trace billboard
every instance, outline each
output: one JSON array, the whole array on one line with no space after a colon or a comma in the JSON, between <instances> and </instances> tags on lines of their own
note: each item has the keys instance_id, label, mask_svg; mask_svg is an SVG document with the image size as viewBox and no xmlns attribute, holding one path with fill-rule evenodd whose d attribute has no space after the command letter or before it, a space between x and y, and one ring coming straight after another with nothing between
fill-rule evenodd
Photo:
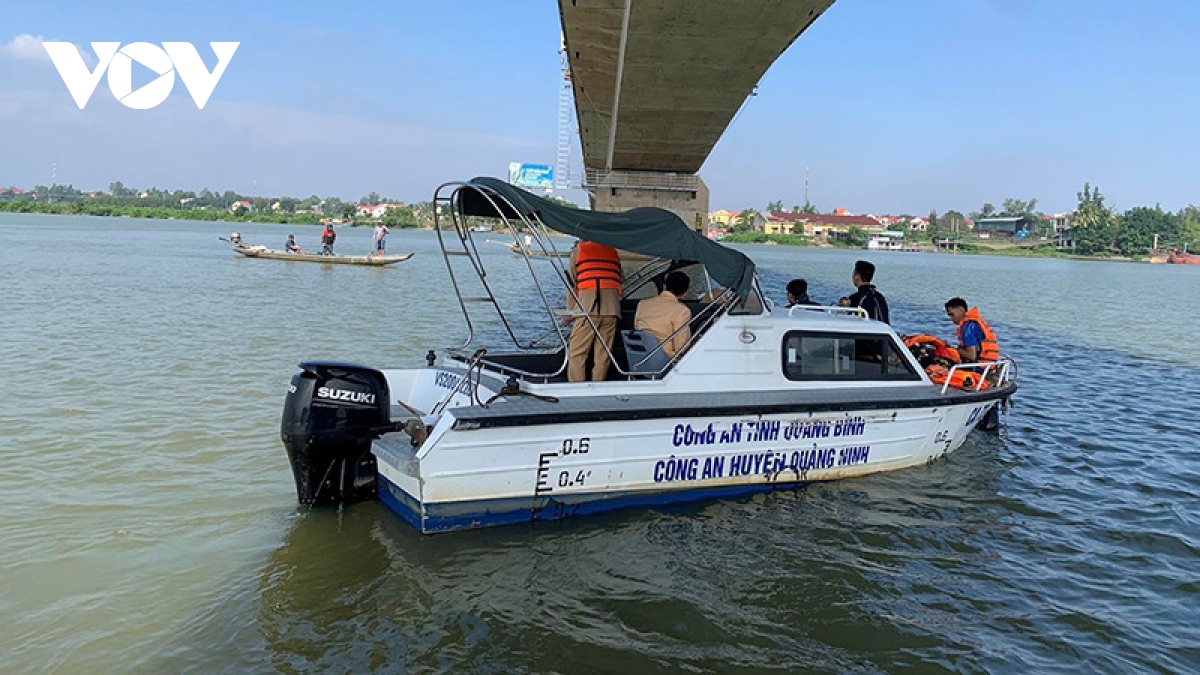
<instances>
[{"instance_id":1,"label":"billboard","mask_svg":"<svg viewBox=\"0 0 1200 675\"><path fill-rule=\"evenodd\" d=\"M553 189L554 175L553 169L548 165L538 164L509 163L509 183L521 187L543 189Z\"/></svg>"}]
</instances>

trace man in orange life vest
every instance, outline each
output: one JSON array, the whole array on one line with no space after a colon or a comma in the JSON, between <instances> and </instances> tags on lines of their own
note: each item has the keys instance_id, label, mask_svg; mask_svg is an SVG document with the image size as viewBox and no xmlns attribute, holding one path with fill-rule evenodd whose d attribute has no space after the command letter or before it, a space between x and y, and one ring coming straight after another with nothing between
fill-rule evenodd
<instances>
[{"instance_id":1,"label":"man in orange life vest","mask_svg":"<svg viewBox=\"0 0 1200 675\"><path fill-rule=\"evenodd\" d=\"M945 303L946 314L957 326L958 350L962 363L991 362L999 359L999 349L995 334L981 316L977 308L968 309L966 301L959 297L954 297Z\"/></svg>"},{"instance_id":2,"label":"man in orange life vest","mask_svg":"<svg viewBox=\"0 0 1200 675\"><path fill-rule=\"evenodd\" d=\"M575 293L583 307L575 308L575 297L568 297L568 309L577 309L588 315L574 318L569 344L568 378L570 382L581 382L586 380L586 364L590 352L593 360L592 381L604 381L611 363L609 357L620 312L622 273L620 259L616 249L602 244L581 240L571 251L571 274L575 283ZM592 329L593 322L597 330Z\"/></svg>"}]
</instances>

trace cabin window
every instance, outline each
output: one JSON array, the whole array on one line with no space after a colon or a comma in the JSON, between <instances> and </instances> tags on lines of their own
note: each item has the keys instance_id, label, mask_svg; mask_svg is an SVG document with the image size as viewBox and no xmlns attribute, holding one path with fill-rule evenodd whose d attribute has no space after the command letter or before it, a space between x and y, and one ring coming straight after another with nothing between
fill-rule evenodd
<instances>
[{"instance_id":1,"label":"cabin window","mask_svg":"<svg viewBox=\"0 0 1200 675\"><path fill-rule=\"evenodd\" d=\"M793 331L786 334L783 341L782 362L784 375L790 380L921 380L889 335L810 332Z\"/></svg>"}]
</instances>

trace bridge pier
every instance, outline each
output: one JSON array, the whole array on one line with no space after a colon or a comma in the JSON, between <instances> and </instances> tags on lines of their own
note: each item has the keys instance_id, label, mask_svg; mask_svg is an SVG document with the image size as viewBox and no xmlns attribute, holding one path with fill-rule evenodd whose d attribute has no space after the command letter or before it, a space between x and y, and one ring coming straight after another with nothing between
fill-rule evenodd
<instances>
[{"instance_id":1,"label":"bridge pier","mask_svg":"<svg viewBox=\"0 0 1200 675\"><path fill-rule=\"evenodd\" d=\"M584 187L589 191L592 211L617 212L645 206L654 206L674 212L686 223L701 234L705 233L709 203L709 188L696 174L652 171L626 171L622 170L604 171L588 170Z\"/></svg>"}]
</instances>

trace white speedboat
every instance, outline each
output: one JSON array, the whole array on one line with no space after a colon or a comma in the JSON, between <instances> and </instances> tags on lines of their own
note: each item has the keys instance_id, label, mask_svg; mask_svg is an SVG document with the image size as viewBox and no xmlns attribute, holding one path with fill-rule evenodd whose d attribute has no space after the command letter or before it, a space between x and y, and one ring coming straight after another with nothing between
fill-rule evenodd
<instances>
[{"instance_id":1,"label":"white speedboat","mask_svg":"<svg viewBox=\"0 0 1200 675\"><path fill-rule=\"evenodd\" d=\"M731 496L917 466L955 450L984 417L1016 391L1011 360L957 367L980 371L974 390L965 391L932 384L913 355L888 325L869 320L857 309L813 307L773 308L759 289L752 262L741 253L705 239L668 211L647 207L616 215L566 209L492 178L440 186L434 202L444 207L437 233L469 331L464 345L428 354L424 369L382 369L332 362L306 362L291 383L281 427L302 504L325 504L377 498L422 533L567 517L615 509ZM502 218L513 233L526 230L539 239L553 230L613 246L638 261L627 270L617 340L607 355L613 362L607 382L567 383L565 338L559 299L572 292L561 262L528 265L542 323L526 321L533 312L526 297L519 314L497 295L469 228L474 217ZM637 300L657 294L664 275L676 269L688 273L694 284L684 301L694 314L687 348L668 359L653 336L630 330ZM479 310L498 318L496 332L485 331ZM477 344L488 335L503 337L508 347Z\"/></svg>"}]
</instances>

